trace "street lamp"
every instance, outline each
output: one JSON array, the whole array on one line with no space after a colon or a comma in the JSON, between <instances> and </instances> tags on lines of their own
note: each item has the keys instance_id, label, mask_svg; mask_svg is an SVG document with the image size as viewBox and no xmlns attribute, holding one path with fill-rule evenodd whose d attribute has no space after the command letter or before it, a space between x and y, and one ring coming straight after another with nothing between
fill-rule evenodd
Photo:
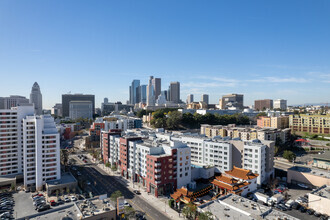
<instances>
[{"instance_id":1,"label":"street lamp","mask_svg":"<svg viewBox=\"0 0 330 220\"><path fill-rule=\"evenodd\" d=\"M165 207L165 214L166 212L166 200L164 201Z\"/></svg>"}]
</instances>

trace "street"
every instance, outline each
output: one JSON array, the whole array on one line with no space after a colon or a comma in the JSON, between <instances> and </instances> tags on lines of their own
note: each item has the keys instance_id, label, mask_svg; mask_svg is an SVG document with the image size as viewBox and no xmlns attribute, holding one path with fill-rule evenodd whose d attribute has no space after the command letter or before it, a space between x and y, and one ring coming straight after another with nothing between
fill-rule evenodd
<instances>
[{"instance_id":1,"label":"street","mask_svg":"<svg viewBox=\"0 0 330 220\"><path fill-rule=\"evenodd\" d=\"M147 219L157 220L164 219L169 219L167 216L160 212L144 200L137 195L130 191L124 183L118 181L116 177L110 176L107 173L87 159L87 163L86 164L82 161L74 154L70 156L75 160L77 165L82 168L79 169L82 177L90 182L90 184L86 184L86 188L85 190L93 192L93 196L107 193L108 197L115 191L118 190L122 193L126 200L131 204L134 209L145 213ZM74 171L73 174L77 177L76 173Z\"/></svg>"}]
</instances>

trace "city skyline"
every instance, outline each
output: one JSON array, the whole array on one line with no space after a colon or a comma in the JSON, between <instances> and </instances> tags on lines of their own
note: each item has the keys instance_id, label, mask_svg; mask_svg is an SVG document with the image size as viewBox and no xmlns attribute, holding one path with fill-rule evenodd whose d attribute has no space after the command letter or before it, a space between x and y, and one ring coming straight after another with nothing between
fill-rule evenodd
<instances>
[{"instance_id":1,"label":"city skyline","mask_svg":"<svg viewBox=\"0 0 330 220\"><path fill-rule=\"evenodd\" d=\"M244 105L252 105L256 99L287 99L289 105L309 103L330 103L329 96L330 92L329 41L330 30L326 27L330 26L329 2L293 1L289 2L283 1L270 2L256 1L252 3L243 2L211 2L207 4L188 1L146 2L145 4L134 2L112 2L104 1L99 4L91 5L84 1L80 2L78 11L75 2L66 2L62 5L54 2L36 1L25 2L3 1L0 4L0 28L4 30L0 38L0 92L1 96L18 95L29 97L32 83L37 82L42 89L44 109L50 109L56 103L60 103L62 94L75 93L94 94L96 107L100 107L103 98L108 97L110 102L121 101L125 103L129 99L128 88L133 79L141 79L141 85L146 85L150 75L161 78L163 89L173 81L180 81L183 102L189 93L199 98L203 94L209 94L210 103L216 104L221 96L230 93L244 94ZM73 17L72 10L76 11Z\"/></svg>"}]
</instances>

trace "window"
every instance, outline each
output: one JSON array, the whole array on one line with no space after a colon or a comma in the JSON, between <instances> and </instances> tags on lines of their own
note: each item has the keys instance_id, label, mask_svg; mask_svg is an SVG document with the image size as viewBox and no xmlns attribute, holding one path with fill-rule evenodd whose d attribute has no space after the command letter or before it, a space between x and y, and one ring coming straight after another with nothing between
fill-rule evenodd
<instances>
[{"instance_id":1,"label":"window","mask_svg":"<svg viewBox=\"0 0 330 220\"><path fill-rule=\"evenodd\" d=\"M185 176L188 176L188 173L185 173Z\"/></svg>"}]
</instances>

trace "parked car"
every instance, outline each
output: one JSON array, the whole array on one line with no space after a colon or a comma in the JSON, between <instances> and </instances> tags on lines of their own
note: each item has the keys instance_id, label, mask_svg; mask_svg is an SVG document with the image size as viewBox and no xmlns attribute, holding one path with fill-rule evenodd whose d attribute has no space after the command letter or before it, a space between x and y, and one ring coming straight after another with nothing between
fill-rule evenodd
<instances>
[{"instance_id":1,"label":"parked car","mask_svg":"<svg viewBox=\"0 0 330 220\"><path fill-rule=\"evenodd\" d=\"M5 212L1 214L0 213L0 218L10 218L11 215L10 212Z\"/></svg>"},{"instance_id":2,"label":"parked car","mask_svg":"<svg viewBox=\"0 0 330 220\"><path fill-rule=\"evenodd\" d=\"M296 202L292 204L292 209L294 209L298 210L300 207L299 203Z\"/></svg>"},{"instance_id":3,"label":"parked car","mask_svg":"<svg viewBox=\"0 0 330 220\"><path fill-rule=\"evenodd\" d=\"M42 205L44 206L40 206L37 210L39 212L44 211L50 209L50 205Z\"/></svg>"},{"instance_id":4,"label":"parked car","mask_svg":"<svg viewBox=\"0 0 330 220\"><path fill-rule=\"evenodd\" d=\"M306 213L310 215L313 215L314 214L314 210L310 209L307 209Z\"/></svg>"},{"instance_id":5,"label":"parked car","mask_svg":"<svg viewBox=\"0 0 330 220\"><path fill-rule=\"evenodd\" d=\"M64 196L64 201L66 202L70 202L71 200L66 196Z\"/></svg>"},{"instance_id":6,"label":"parked car","mask_svg":"<svg viewBox=\"0 0 330 220\"><path fill-rule=\"evenodd\" d=\"M83 200L85 198L83 196L79 194L78 197L79 200Z\"/></svg>"},{"instance_id":7,"label":"parked car","mask_svg":"<svg viewBox=\"0 0 330 220\"><path fill-rule=\"evenodd\" d=\"M51 206L56 206L58 204L54 201L56 200L51 200L50 203Z\"/></svg>"},{"instance_id":8,"label":"parked car","mask_svg":"<svg viewBox=\"0 0 330 220\"><path fill-rule=\"evenodd\" d=\"M299 209L299 211L303 213L307 211L306 210L302 205Z\"/></svg>"},{"instance_id":9,"label":"parked car","mask_svg":"<svg viewBox=\"0 0 330 220\"><path fill-rule=\"evenodd\" d=\"M64 201L60 198L58 198L57 201L58 204L61 205L59 204L64 204Z\"/></svg>"},{"instance_id":10,"label":"parked car","mask_svg":"<svg viewBox=\"0 0 330 220\"><path fill-rule=\"evenodd\" d=\"M81 176L81 174L78 170L77 175L80 176Z\"/></svg>"},{"instance_id":11,"label":"parked car","mask_svg":"<svg viewBox=\"0 0 330 220\"><path fill-rule=\"evenodd\" d=\"M322 215L318 212L314 212L314 216L316 217L320 217Z\"/></svg>"},{"instance_id":12,"label":"parked car","mask_svg":"<svg viewBox=\"0 0 330 220\"><path fill-rule=\"evenodd\" d=\"M71 196L71 201L77 201L77 198L75 196Z\"/></svg>"},{"instance_id":13,"label":"parked car","mask_svg":"<svg viewBox=\"0 0 330 220\"><path fill-rule=\"evenodd\" d=\"M87 185L91 185L91 182L89 181L87 181Z\"/></svg>"},{"instance_id":14,"label":"parked car","mask_svg":"<svg viewBox=\"0 0 330 220\"><path fill-rule=\"evenodd\" d=\"M307 188L309 188L307 185L299 183L300 184L296 184L299 186L303 188L309 189Z\"/></svg>"}]
</instances>

